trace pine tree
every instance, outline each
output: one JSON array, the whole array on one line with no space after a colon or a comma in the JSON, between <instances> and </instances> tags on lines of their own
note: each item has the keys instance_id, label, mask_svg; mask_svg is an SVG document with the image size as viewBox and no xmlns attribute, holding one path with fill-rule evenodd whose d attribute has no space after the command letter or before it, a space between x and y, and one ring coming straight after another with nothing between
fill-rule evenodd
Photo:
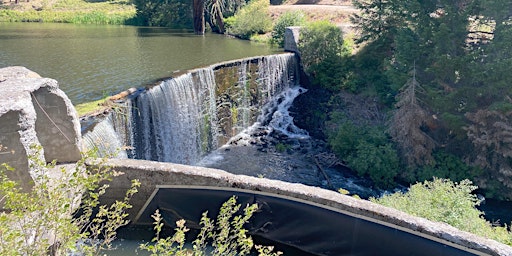
<instances>
[{"instance_id":1,"label":"pine tree","mask_svg":"<svg viewBox=\"0 0 512 256\"><path fill-rule=\"evenodd\" d=\"M471 123L466 129L468 138L472 143L475 149L472 158L473 164L488 170L488 174L509 190L512 186L512 132L511 117L512 113L499 113L498 111L480 110L475 113L467 113L466 116Z\"/></svg>"},{"instance_id":2,"label":"pine tree","mask_svg":"<svg viewBox=\"0 0 512 256\"><path fill-rule=\"evenodd\" d=\"M369 41L391 35L397 26L398 27L402 20L402 16L401 0L353 0L353 6L361 10L359 14L354 14L351 18L352 22L358 26L361 30L361 34L360 41Z\"/></svg>"},{"instance_id":3,"label":"pine tree","mask_svg":"<svg viewBox=\"0 0 512 256\"><path fill-rule=\"evenodd\" d=\"M389 123L389 132L393 139L398 145L401 152L402 156L409 167L414 167L429 163L433 161L432 152L435 146L434 140L425 133L422 129L426 121L432 118L425 109L421 106L416 94L423 90L416 78L416 72L414 68L412 78L408 80L397 97L396 109L393 114Z\"/></svg>"}]
</instances>

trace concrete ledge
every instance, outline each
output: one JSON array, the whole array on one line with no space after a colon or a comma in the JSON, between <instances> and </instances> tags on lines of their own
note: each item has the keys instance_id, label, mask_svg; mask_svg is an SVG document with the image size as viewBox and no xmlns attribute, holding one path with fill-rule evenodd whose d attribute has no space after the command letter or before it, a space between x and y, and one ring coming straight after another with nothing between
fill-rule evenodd
<instances>
[{"instance_id":1,"label":"concrete ledge","mask_svg":"<svg viewBox=\"0 0 512 256\"><path fill-rule=\"evenodd\" d=\"M106 165L110 166L125 174L114 179L104 201L109 201L122 198L134 179L139 179L142 185L132 201L133 207L130 213L131 218L135 217L156 188L157 185L175 185L204 186L242 189L267 193L304 200L312 203L336 209L368 219L416 232L438 239L446 241L489 255L512 255L512 247L456 229L446 224L433 222L422 218L414 217L394 209L386 207L364 200L360 200L331 191L309 186L241 175L234 175L221 170L150 161L126 159L113 159L107 161Z\"/></svg>"}]
</instances>

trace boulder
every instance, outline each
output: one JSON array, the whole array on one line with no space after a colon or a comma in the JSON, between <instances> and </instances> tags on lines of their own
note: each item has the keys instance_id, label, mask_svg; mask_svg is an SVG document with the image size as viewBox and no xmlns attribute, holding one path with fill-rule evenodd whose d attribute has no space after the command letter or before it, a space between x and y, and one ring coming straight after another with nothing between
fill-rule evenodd
<instances>
[{"instance_id":1,"label":"boulder","mask_svg":"<svg viewBox=\"0 0 512 256\"><path fill-rule=\"evenodd\" d=\"M38 74L23 67L0 68L0 106L0 163L6 163L15 169L15 172L8 172L8 176L21 184L24 188L28 188L32 182L31 176L36 175L36 170L30 169L29 155L35 155L38 149L42 153L39 159L49 162L55 160L59 163L75 162L81 158L80 149L80 126L76 112L68 97L58 87L57 81L47 78L42 78Z\"/></svg>"}]
</instances>

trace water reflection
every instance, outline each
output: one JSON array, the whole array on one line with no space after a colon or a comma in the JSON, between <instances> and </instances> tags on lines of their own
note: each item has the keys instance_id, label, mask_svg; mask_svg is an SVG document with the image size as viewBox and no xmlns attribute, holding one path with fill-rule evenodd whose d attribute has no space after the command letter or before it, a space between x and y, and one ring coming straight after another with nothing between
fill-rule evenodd
<instances>
[{"instance_id":1,"label":"water reflection","mask_svg":"<svg viewBox=\"0 0 512 256\"><path fill-rule=\"evenodd\" d=\"M172 76L173 72L209 65L218 62L252 56L272 54L277 50L264 45L234 39L214 34L208 34L204 36L196 36L190 31L143 27L91 25L24 23L0 23L0 67L17 65L24 66L46 77L57 79L61 87L75 104L93 100L119 92L130 87L139 87L160 78Z\"/></svg>"}]
</instances>

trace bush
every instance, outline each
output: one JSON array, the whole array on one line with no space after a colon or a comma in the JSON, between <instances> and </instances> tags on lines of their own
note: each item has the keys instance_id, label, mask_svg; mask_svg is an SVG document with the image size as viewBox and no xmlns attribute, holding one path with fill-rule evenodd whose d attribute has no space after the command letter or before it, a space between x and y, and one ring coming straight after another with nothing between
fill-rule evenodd
<instances>
[{"instance_id":1,"label":"bush","mask_svg":"<svg viewBox=\"0 0 512 256\"><path fill-rule=\"evenodd\" d=\"M512 234L508 232L506 227L495 227L483 218L483 213L475 207L480 203L476 195L471 193L478 188L468 180L464 180L458 183L453 182L448 179L444 179L434 178L434 181L427 181L413 185L409 189L407 193L403 193L399 192L384 196L378 199L374 198L369 199L374 202L400 210L416 216L426 218L430 220L444 222L457 228L466 231L485 237L493 239L506 244L512 245Z\"/></svg>"},{"instance_id":2,"label":"bush","mask_svg":"<svg viewBox=\"0 0 512 256\"><path fill-rule=\"evenodd\" d=\"M398 154L381 128L377 127L359 126L355 125L349 121L345 120L340 122L335 130L328 135L328 142L337 157L341 159L352 169L362 176L367 175L377 186L385 188L395 185L394 179L398 174L400 167L400 163Z\"/></svg>"},{"instance_id":3,"label":"bush","mask_svg":"<svg viewBox=\"0 0 512 256\"><path fill-rule=\"evenodd\" d=\"M189 28L193 27L192 8L190 1L182 0L171 0L167 1L153 0L134 0L137 10L137 19L141 21L142 24L152 26L161 26L175 28Z\"/></svg>"},{"instance_id":4,"label":"bush","mask_svg":"<svg viewBox=\"0 0 512 256\"><path fill-rule=\"evenodd\" d=\"M284 36L286 27L295 26L300 26L304 25L306 21L305 14L301 11L295 11L291 12L286 12L281 15L274 25L271 36L271 43L280 47L284 47Z\"/></svg>"},{"instance_id":5,"label":"bush","mask_svg":"<svg viewBox=\"0 0 512 256\"><path fill-rule=\"evenodd\" d=\"M140 245L141 249L150 252L152 256L165 255L201 255L224 256L240 256L249 255L253 247L257 250L259 256L275 256L282 255L282 252L273 252L273 246L262 246L254 245L252 238L247 235L247 230L243 227L258 209L258 204L247 205L243 210L243 214L237 215L242 205L236 205L236 197L233 196L221 206L216 222L208 217L208 212L204 212L201 218L201 229L196 239L192 242L193 246L192 249L185 248L185 235L189 230L185 225L185 221L181 220L177 221L174 235L171 237L163 238L159 237L163 227L162 218L158 210L152 216L155 221L154 228L156 232L156 236L152 239L152 244L148 243ZM206 249L207 245L211 245L212 251L206 254Z\"/></svg>"},{"instance_id":6,"label":"bush","mask_svg":"<svg viewBox=\"0 0 512 256\"><path fill-rule=\"evenodd\" d=\"M269 14L268 10L269 2L264 0L251 0L247 5L243 7L233 16L225 19L225 22L227 33L238 37L244 39L248 39L254 34L262 34L270 31L272 26L272 21Z\"/></svg>"},{"instance_id":7,"label":"bush","mask_svg":"<svg viewBox=\"0 0 512 256\"><path fill-rule=\"evenodd\" d=\"M481 174L481 169L477 167L473 167L469 166L465 163L458 157L454 155L442 151L438 151L433 154L434 160L432 164L423 166L417 169L415 180L430 180L434 177L442 178L446 178L457 182L466 179L471 179Z\"/></svg>"},{"instance_id":8,"label":"bush","mask_svg":"<svg viewBox=\"0 0 512 256\"><path fill-rule=\"evenodd\" d=\"M299 50L301 54L301 59L306 72L313 78L313 84L319 85L333 91L343 89L343 85L346 81L345 76L350 76L348 71L349 65L348 60L352 50L350 44L344 42L343 35L341 29L326 21L308 23L300 32L299 46ZM349 88L353 90L355 88Z\"/></svg>"},{"instance_id":9,"label":"bush","mask_svg":"<svg viewBox=\"0 0 512 256\"><path fill-rule=\"evenodd\" d=\"M38 175L31 190L27 191L20 188L17 183L7 177L6 172L13 169L4 164L5 169L0 171L0 194L3 196L0 201L5 206L0 215L0 255L47 255L50 250L55 255L65 255L79 251L81 255L97 255L102 249L110 248L110 244L116 237L116 230L128 223L126 210L132 207L128 202L141 184L136 180L132 181L132 188L128 190L124 200L115 202L111 205L100 205L99 198L107 189L106 181L119 174L109 168L100 167L86 168L85 163L86 157L78 162L75 170L67 170L63 167L58 170L54 163L48 164L42 162L38 154L30 157L32 165Z\"/></svg>"},{"instance_id":10,"label":"bush","mask_svg":"<svg viewBox=\"0 0 512 256\"><path fill-rule=\"evenodd\" d=\"M347 157L347 161L350 167L356 171L360 176L368 175L373 182L379 187L385 188L392 187L395 183L394 179L397 175L400 167L397 153L390 144L372 144L366 141L361 141L356 147L354 153Z\"/></svg>"}]
</instances>

